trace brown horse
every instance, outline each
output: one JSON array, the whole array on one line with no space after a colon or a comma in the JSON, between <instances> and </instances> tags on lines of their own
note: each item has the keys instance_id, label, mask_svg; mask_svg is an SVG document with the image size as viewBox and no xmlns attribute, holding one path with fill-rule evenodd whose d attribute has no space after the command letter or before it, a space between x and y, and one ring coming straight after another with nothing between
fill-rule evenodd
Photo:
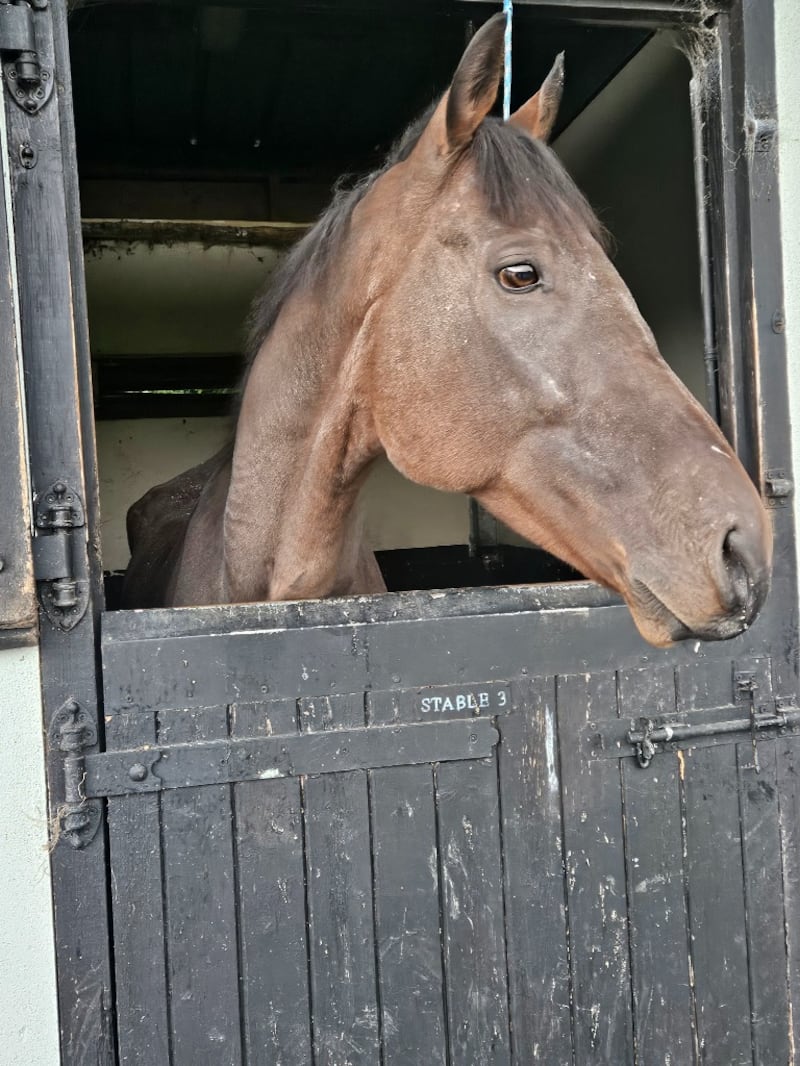
<instances>
[{"instance_id":1,"label":"brown horse","mask_svg":"<svg viewBox=\"0 0 800 1066\"><path fill-rule=\"evenodd\" d=\"M440 489L470 494L509 526L624 597L643 636L659 645L692 635L714 640L734 636L750 624L769 590L771 527L757 492L719 429L660 357L653 337L603 248L603 230L545 142L555 121L564 74L559 60L538 92L506 123L490 116L502 68L503 16L496 16L473 37L443 98L407 135L380 170L337 199L288 259L278 283L253 310L253 359L245 383L233 448L143 497L128 513L133 554L127 585L127 606L178 605L313 598L384 590L374 557L363 540L356 501L370 465L382 453L409 479Z\"/></svg>"}]
</instances>

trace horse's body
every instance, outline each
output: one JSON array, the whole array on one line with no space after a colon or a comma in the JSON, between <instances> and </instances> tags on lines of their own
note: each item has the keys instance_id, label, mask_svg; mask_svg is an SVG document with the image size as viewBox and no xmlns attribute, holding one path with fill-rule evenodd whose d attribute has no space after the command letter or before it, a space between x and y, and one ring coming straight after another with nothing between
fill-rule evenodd
<instances>
[{"instance_id":1,"label":"horse's body","mask_svg":"<svg viewBox=\"0 0 800 1066\"><path fill-rule=\"evenodd\" d=\"M692 634L711 639L735 635L751 622L768 589L772 534L759 496L718 428L659 356L653 337L602 247L602 229L544 142L553 126L563 75L559 61L540 91L506 123L489 118L502 63L502 18L494 18L472 39L446 96L377 173L338 200L290 256L277 286L253 311L253 360L244 387L234 447L145 496L128 513L132 553L126 595L128 606L181 605L321 597L383 590L380 572L362 536L356 502L370 464L383 452L408 478L436 488L471 494L514 529L624 596L644 637L660 644Z\"/></svg>"}]
</instances>

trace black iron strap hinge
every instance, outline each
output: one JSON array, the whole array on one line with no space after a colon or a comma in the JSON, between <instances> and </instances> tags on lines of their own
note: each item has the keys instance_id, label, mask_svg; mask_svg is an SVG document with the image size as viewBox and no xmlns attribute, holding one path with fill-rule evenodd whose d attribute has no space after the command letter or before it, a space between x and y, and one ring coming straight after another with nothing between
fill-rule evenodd
<instances>
[{"instance_id":1,"label":"black iron strap hinge","mask_svg":"<svg viewBox=\"0 0 800 1066\"><path fill-rule=\"evenodd\" d=\"M83 761L81 795L86 799L209 785L229 784L247 781L267 781L287 777L484 758L490 756L500 736L489 720L476 718L386 726L377 726L268 737L236 738L152 746L87 755Z\"/></svg>"},{"instance_id":2,"label":"black iron strap hinge","mask_svg":"<svg viewBox=\"0 0 800 1066\"><path fill-rule=\"evenodd\" d=\"M37 48L35 26L35 12L46 8L48 0L11 0L0 0L0 51L3 61L3 79L8 93L17 105L30 114L38 112L50 98L53 90L53 72L42 65Z\"/></svg>"},{"instance_id":3,"label":"black iron strap hinge","mask_svg":"<svg viewBox=\"0 0 800 1066\"><path fill-rule=\"evenodd\" d=\"M81 619L87 610L89 587L86 571L86 553L85 540L81 532L85 526L85 513L81 496L64 480L58 480L34 501L35 535L33 541L34 572L38 584L40 602L45 613L53 625L63 630L71 630Z\"/></svg>"},{"instance_id":4,"label":"black iron strap hinge","mask_svg":"<svg viewBox=\"0 0 800 1066\"><path fill-rule=\"evenodd\" d=\"M751 739L755 750L756 742L795 732L800 726L800 708L792 699L769 697L761 700L754 676L748 672L740 672L735 675L733 703L712 708L690 709L674 715L643 716L635 720L621 720L591 726L587 734L591 753L594 758L635 758L639 766L647 768L656 756L662 752L709 746Z\"/></svg>"}]
</instances>

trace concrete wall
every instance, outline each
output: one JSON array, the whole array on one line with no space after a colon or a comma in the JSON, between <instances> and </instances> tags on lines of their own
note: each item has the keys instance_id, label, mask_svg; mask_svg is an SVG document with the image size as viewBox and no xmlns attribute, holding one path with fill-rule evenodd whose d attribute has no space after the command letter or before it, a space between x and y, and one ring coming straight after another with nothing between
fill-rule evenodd
<instances>
[{"instance_id":1,"label":"concrete wall","mask_svg":"<svg viewBox=\"0 0 800 1066\"><path fill-rule=\"evenodd\" d=\"M780 189L782 220L782 247L784 274L787 348L793 441L793 463L796 480L800 472L800 63L800 4L795 0L776 0L776 47L778 98ZM800 529L800 494L794 494L796 528Z\"/></svg>"},{"instance_id":2,"label":"concrete wall","mask_svg":"<svg viewBox=\"0 0 800 1066\"><path fill-rule=\"evenodd\" d=\"M37 648L0 651L0 720L4 722L3 741L0 745L0 779L3 783L0 806L0 849L3 889L0 893L0 1062L5 1066L55 1066L59 1062L54 943L49 862L39 661Z\"/></svg>"}]
</instances>

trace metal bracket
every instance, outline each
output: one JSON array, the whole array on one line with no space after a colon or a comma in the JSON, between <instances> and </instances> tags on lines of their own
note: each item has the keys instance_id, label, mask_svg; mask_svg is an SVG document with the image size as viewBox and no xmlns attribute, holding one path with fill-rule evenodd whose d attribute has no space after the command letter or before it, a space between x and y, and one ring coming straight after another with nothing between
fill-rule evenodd
<instances>
[{"instance_id":1,"label":"metal bracket","mask_svg":"<svg viewBox=\"0 0 800 1066\"><path fill-rule=\"evenodd\" d=\"M37 532L33 542L34 570L39 589L42 608L49 619L58 628L69 632L81 619L87 610L89 590L88 580L78 574L75 555L79 548L73 535L74 530L85 527L85 513L81 497L63 480L58 480L44 493L37 498L34 509L34 522Z\"/></svg>"},{"instance_id":2,"label":"metal bracket","mask_svg":"<svg viewBox=\"0 0 800 1066\"><path fill-rule=\"evenodd\" d=\"M75 700L69 699L53 716L48 731L48 738L51 750L63 752L64 800L58 811L58 840L64 840L76 849L84 848L92 841L99 827L102 813L100 803L88 801L84 789L86 777L86 761L85 750L97 745L97 729L92 717Z\"/></svg>"},{"instance_id":3,"label":"metal bracket","mask_svg":"<svg viewBox=\"0 0 800 1066\"><path fill-rule=\"evenodd\" d=\"M375 726L265 737L239 738L145 747L87 755L83 765L82 795L93 798L151 792L179 788L332 773L353 770L485 758L490 756L500 737L488 718L471 718L386 726Z\"/></svg>"},{"instance_id":4,"label":"metal bracket","mask_svg":"<svg viewBox=\"0 0 800 1066\"><path fill-rule=\"evenodd\" d=\"M0 3L0 51L5 57L9 52L13 57L3 62L3 78L7 91L16 104L29 114L35 114L47 103L52 94L54 83L53 72L41 66L36 46L34 19L34 9L41 10L46 6L46 0L33 0L32 5L21 0L13 3Z\"/></svg>"},{"instance_id":5,"label":"metal bracket","mask_svg":"<svg viewBox=\"0 0 800 1066\"><path fill-rule=\"evenodd\" d=\"M791 498L794 492L794 486L792 481L787 477L783 471L773 470L775 471L768 471L764 480L765 490L765 494L768 500L775 502L783 502Z\"/></svg>"}]
</instances>

